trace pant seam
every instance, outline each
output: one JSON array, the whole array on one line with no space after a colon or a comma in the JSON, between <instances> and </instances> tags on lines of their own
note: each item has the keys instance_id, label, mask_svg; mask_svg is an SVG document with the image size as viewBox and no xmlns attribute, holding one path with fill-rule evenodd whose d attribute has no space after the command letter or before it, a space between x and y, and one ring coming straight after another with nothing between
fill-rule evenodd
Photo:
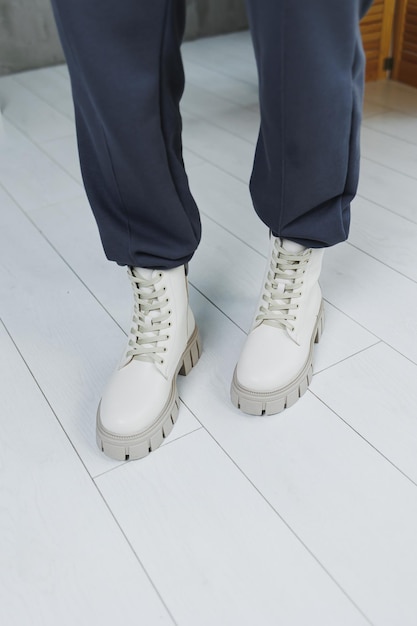
<instances>
[{"instance_id":1,"label":"pant seam","mask_svg":"<svg viewBox=\"0 0 417 626\"><path fill-rule=\"evenodd\" d=\"M132 240L130 224L129 215L129 210L125 202L124 202L120 187L117 179L114 164L111 156L111 152L108 143L104 127L100 120L100 126L102 131L107 154L109 161L112 175L119 199L120 205L124 210L126 222L127 231L128 235L128 256L131 261L133 257L131 247L131 240Z\"/></svg>"},{"instance_id":2,"label":"pant seam","mask_svg":"<svg viewBox=\"0 0 417 626\"><path fill-rule=\"evenodd\" d=\"M285 31L286 2L284 0L283 5L282 16L280 22L281 29L280 38L280 59L281 81L281 92L280 96L281 108L281 196L280 201L281 203L279 221L279 233L282 233L282 224L284 215L286 198L285 195L285 177L286 173L285 162L285 147L286 143L285 122L285 60L284 56L285 47L284 43Z\"/></svg>"},{"instance_id":3,"label":"pant seam","mask_svg":"<svg viewBox=\"0 0 417 626\"><path fill-rule=\"evenodd\" d=\"M163 76L164 74L162 58L163 60L163 51L166 35L169 7L169 2L172 0L166 0L162 31L161 41L159 53L159 61L158 65L159 69L158 94L158 99L159 113L161 124L161 132L165 153L167 167L170 175L171 181L179 203L190 225L191 230L198 245L199 239L199 233L195 230L194 225L179 193L171 165L170 159L167 146L167 138L165 130L165 122L163 114L163 107L160 105L163 98ZM184 170L184 175L186 176L185 168Z\"/></svg>"}]
</instances>

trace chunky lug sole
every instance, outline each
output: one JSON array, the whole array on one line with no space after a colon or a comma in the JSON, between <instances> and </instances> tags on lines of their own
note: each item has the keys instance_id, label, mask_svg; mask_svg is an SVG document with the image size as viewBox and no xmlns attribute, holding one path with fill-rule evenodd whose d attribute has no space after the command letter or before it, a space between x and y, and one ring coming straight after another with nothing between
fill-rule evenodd
<instances>
[{"instance_id":1,"label":"chunky lug sole","mask_svg":"<svg viewBox=\"0 0 417 626\"><path fill-rule=\"evenodd\" d=\"M173 378L170 394L164 409L150 426L145 430L129 436L121 436L106 430L101 424L100 415L100 405L97 414L97 446L108 456L117 460L135 460L145 457L152 451L158 448L171 431L177 419L179 410L179 399L176 382L177 374L186 376L197 363L201 354L201 343L197 325L180 360L175 374Z\"/></svg>"},{"instance_id":2,"label":"chunky lug sole","mask_svg":"<svg viewBox=\"0 0 417 626\"><path fill-rule=\"evenodd\" d=\"M324 328L324 306L322 301L315 326L312 335L309 354L306 362L302 370L293 381L286 386L270 392L255 392L242 386L238 383L235 370L231 387L231 399L233 404L239 409L245 413L253 415L272 415L278 413L294 404L306 391L311 381L313 374L313 369L312 365L314 344L319 342Z\"/></svg>"}]
</instances>

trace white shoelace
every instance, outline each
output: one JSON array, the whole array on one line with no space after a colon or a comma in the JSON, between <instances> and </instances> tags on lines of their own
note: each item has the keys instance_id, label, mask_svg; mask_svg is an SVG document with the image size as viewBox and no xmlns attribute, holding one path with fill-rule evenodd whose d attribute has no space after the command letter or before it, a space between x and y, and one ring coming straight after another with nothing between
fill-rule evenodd
<instances>
[{"instance_id":1,"label":"white shoelace","mask_svg":"<svg viewBox=\"0 0 417 626\"><path fill-rule=\"evenodd\" d=\"M262 297L263 303L256 318L256 322L264 323L268 325L293 331L296 318L295 310L299 307L298 303L293 301L301 296L301 291L303 284L303 278L311 253L311 248L299 253L292 253L282 248L277 239L273 248L270 266L267 276Z\"/></svg>"},{"instance_id":2,"label":"white shoelace","mask_svg":"<svg viewBox=\"0 0 417 626\"><path fill-rule=\"evenodd\" d=\"M139 360L162 364L164 360L161 354L165 353L167 348L159 344L169 339L169 335L163 332L172 325L169 319L171 312L168 308L169 300L165 294L165 287L158 286L163 276L162 272L157 272L151 279L145 279L133 268L128 268L128 273L134 293L134 309L131 333L132 337L129 341L128 357L133 357Z\"/></svg>"}]
</instances>

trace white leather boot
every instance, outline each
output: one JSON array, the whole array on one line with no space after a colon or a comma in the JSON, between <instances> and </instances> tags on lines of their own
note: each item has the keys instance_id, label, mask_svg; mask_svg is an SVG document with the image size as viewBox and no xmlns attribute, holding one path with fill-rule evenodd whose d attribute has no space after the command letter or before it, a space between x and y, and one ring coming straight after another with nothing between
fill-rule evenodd
<instances>
[{"instance_id":1,"label":"white leather boot","mask_svg":"<svg viewBox=\"0 0 417 626\"><path fill-rule=\"evenodd\" d=\"M140 268L127 268L134 292L134 304L133 319L127 347L118 368L112 376L100 402L97 415L97 444L106 455L119 460L142 458L159 446L172 429L178 415L179 403L176 380L178 374L186 375L197 362L200 354L200 340L194 318L188 303L188 286L184 265L170 270L156 270Z\"/></svg>"},{"instance_id":2,"label":"white leather boot","mask_svg":"<svg viewBox=\"0 0 417 626\"><path fill-rule=\"evenodd\" d=\"M232 403L246 413L257 415L274 414L293 404L307 389L312 377L313 343L319 341L324 325L324 314L321 291L318 281L322 264L323 249L308 249L294 242L271 236L270 253L259 304L252 328L247 338L235 370L231 390Z\"/></svg>"}]
</instances>

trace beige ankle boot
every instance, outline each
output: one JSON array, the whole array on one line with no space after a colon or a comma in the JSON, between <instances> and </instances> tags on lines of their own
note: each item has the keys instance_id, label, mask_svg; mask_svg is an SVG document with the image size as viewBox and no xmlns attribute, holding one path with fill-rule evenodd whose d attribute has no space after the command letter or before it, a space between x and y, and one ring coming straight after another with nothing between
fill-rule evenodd
<instances>
[{"instance_id":1,"label":"beige ankle boot","mask_svg":"<svg viewBox=\"0 0 417 626\"><path fill-rule=\"evenodd\" d=\"M232 403L246 413L257 415L277 413L293 404L307 389L312 377L313 343L319 341L324 326L324 315L321 291L318 282L324 249L308 249L294 242L272 236L269 257L260 300L252 328L247 338L235 370L231 390Z\"/></svg>"},{"instance_id":2,"label":"beige ankle boot","mask_svg":"<svg viewBox=\"0 0 417 626\"><path fill-rule=\"evenodd\" d=\"M100 402L97 417L97 444L106 455L119 460L142 458L159 446L171 430L178 414L179 404L176 382L177 374L186 375L197 362L200 354L200 341L194 318L188 303L188 286L184 265L170 270L156 270L140 268L129 268L128 272L134 292L134 308L131 328L127 346L119 366L111 378Z\"/></svg>"}]
</instances>

